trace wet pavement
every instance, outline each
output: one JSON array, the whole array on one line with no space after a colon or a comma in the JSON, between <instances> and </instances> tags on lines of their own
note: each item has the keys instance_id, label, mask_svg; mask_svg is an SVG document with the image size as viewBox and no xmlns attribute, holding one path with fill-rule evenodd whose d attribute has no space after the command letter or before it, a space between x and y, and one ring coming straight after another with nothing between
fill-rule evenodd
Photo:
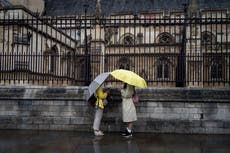
<instances>
[{"instance_id":1,"label":"wet pavement","mask_svg":"<svg viewBox=\"0 0 230 153\"><path fill-rule=\"evenodd\" d=\"M134 137L130 139L127 139L120 136L120 133L106 133L106 135L102 137L94 137L92 133L76 132L47 131L15 130L0 130L0 153L230 153L230 135L194 135L172 134L139 133L135 133Z\"/></svg>"}]
</instances>

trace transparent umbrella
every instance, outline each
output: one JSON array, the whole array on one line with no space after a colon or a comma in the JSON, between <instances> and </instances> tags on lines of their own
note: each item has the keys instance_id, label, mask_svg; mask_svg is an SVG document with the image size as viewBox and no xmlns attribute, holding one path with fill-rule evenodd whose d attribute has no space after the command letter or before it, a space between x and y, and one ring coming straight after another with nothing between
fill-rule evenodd
<instances>
[{"instance_id":1,"label":"transparent umbrella","mask_svg":"<svg viewBox=\"0 0 230 153\"><path fill-rule=\"evenodd\" d=\"M110 74L110 72L106 72L99 74L90 84L88 88L87 100L92 96L99 86L103 84L103 82L107 79Z\"/></svg>"}]
</instances>

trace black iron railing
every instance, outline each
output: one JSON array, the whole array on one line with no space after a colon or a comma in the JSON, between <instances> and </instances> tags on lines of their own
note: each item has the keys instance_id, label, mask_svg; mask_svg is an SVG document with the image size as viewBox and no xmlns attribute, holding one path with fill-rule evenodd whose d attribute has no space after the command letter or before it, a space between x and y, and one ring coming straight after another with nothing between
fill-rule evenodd
<instances>
[{"instance_id":1,"label":"black iron railing","mask_svg":"<svg viewBox=\"0 0 230 153\"><path fill-rule=\"evenodd\" d=\"M225 12L210 14L197 17L187 17L183 13L178 17L163 18L138 16L132 17L123 17L119 16L99 19L87 16L82 16L59 18L44 18L35 16L30 12L23 8L13 8L15 9L0 10L0 80L1 84L31 84L48 85L86 85L99 74L106 71L112 71L120 68L132 70L145 78L149 86L173 86L171 87L194 86L204 87L206 86L229 87L230 83L230 21ZM107 82L111 83L116 80L109 78Z\"/></svg>"}]
</instances>

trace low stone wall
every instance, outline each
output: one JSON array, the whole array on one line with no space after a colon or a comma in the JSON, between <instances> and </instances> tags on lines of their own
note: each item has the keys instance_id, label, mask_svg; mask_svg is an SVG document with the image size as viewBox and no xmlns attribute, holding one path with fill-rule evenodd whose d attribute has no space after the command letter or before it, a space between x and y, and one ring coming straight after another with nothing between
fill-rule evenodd
<instances>
[{"instance_id":1,"label":"low stone wall","mask_svg":"<svg viewBox=\"0 0 230 153\"><path fill-rule=\"evenodd\" d=\"M230 134L230 89L189 88L149 88L145 89L136 89L140 97L140 102L136 105L138 120L134 127L136 132L190 133ZM87 87L63 87L17 86L0 86L0 129L24 129L47 130L66 130L87 131L91 131L94 114L94 108L85 101L87 91ZM116 89L111 89L111 94L109 98L109 102L104 111L104 114L102 122L102 129L109 132L112 131L119 131L123 130L124 126L121 119L121 101L120 92Z\"/></svg>"}]
</instances>

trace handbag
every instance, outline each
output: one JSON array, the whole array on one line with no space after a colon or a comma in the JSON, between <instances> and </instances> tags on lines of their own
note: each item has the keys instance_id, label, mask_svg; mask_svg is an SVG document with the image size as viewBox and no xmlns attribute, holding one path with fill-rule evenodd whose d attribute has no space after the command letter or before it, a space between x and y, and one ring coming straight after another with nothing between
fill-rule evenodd
<instances>
[{"instance_id":1,"label":"handbag","mask_svg":"<svg viewBox=\"0 0 230 153\"><path fill-rule=\"evenodd\" d=\"M95 95L94 94L88 99L88 103L92 106L95 107L95 106L97 99Z\"/></svg>"},{"instance_id":2,"label":"handbag","mask_svg":"<svg viewBox=\"0 0 230 153\"><path fill-rule=\"evenodd\" d=\"M134 104L137 104L139 102L139 98L137 94L134 94L132 98Z\"/></svg>"}]
</instances>

